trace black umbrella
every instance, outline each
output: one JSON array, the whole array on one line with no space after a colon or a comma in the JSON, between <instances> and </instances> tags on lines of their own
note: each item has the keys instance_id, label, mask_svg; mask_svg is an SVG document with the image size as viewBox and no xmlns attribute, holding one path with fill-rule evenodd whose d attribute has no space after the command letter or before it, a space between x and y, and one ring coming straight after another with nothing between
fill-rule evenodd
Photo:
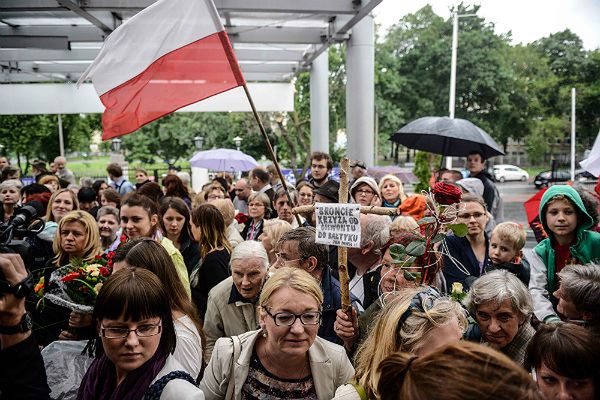
<instances>
[{"instance_id":1,"label":"black umbrella","mask_svg":"<svg viewBox=\"0 0 600 400\"><path fill-rule=\"evenodd\" d=\"M407 147L445 156L467 156L470 152L478 151L486 158L505 154L500 147L486 132L467 120L457 118L453 119L446 117L423 117L409 123L393 135L391 140Z\"/></svg>"}]
</instances>

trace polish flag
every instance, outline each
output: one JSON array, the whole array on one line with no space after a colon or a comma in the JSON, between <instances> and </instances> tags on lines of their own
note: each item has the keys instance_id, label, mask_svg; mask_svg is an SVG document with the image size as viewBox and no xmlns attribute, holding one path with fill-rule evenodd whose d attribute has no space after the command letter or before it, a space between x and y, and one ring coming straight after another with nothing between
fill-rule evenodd
<instances>
[{"instance_id":1,"label":"polish flag","mask_svg":"<svg viewBox=\"0 0 600 400\"><path fill-rule=\"evenodd\" d=\"M78 84L90 77L102 103L106 108L102 117L103 133L102 138L106 140L127 134L154 120L183 107L245 84L243 76L228 38L212 0L160 0L140 12L118 28L107 37L99 54L79 80Z\"/></svg>"}]
</instances>

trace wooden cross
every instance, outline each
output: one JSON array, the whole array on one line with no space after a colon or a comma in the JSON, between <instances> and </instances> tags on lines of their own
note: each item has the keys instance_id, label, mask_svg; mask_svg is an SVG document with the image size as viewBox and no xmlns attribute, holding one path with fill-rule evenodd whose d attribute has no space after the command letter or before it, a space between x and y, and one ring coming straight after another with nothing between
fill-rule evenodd
<instances>
[{"instance_id":1,"label":"wooden cross","mask_svg":"<svg viewBox=\"0 0 600 400\"><path fill-rule=\"evenodd\" d=\"M342 310L351 317L351 306L349 284L349 278L347 264L347 247L338 246L338 267L341 295ZM341 161L341 167L339 173L340 180L339 195L339 203L348 203L348 192L349 159L345 157ZM399 208L391 208L371 206L360 206L360 213L365 214L387 215L389 216L402 214ZM295 214L315 212L315 205L298 206L291 211Z\"/></svg>"}]
</instances>

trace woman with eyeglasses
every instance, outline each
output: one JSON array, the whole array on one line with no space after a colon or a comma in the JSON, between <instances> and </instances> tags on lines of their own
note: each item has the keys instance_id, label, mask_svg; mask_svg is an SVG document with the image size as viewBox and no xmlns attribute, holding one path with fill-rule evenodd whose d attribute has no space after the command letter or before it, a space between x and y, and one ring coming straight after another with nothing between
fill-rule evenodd
<instances>
[{"instance_id":1,"label":"woman with eyeglasses","mask_svg":"<svg viewBox=\"0 0 600 400\"><path fill-rule=\"evenodd\" d=\"M298 192L299 201L298 202L300 206L305 205L312 205L314 197L314 188L308 181L302 180L297 184L296 189Z\"/></svg>"},{"instance_id":2,"label":"woman with eyeglasses","mask_svg":"<svg viewBox=\"0 0 600 400\"><path fill-rule=\"evenodd\" d=\"M467 327L466 313L459 303L447 297L441 296L437 290L429 287L421 287L414 289L405 289L397 293L393 299L388 298L387 303L377 318L370 334L360 346L355 357L356 372L352 383L344 385L337 390L334 399L376 399L380 397L377 386L380 377L379 364L389 356L397 352L404 352L411 353L417 356L424 356L448 345L459 341Z\"/></svg>"},{"instance_id":3,"label":"woman with eyeglasses","mask_svg":"<svg viewBox=\"0 0 600 400\"><path fill-rule=\"evenodd\" d=\"M170 257L164 248L158 243L151 239L146 238L129 241L119 246L113 257L113 273L125 268L136 268L149 270L158 277L169 294L177 345L173 356L194 379L199 378L203 363L203 348L205 344L203 329L195 306L188 297L182 284L174 272L175 268Z\"/></svg>"},{"instance_id":4,"label":"woman with eyeglasses","mask_svg":"<svg viewBox=\"0 0 600 400\"><path fill-rule=\"evenodd\" d=\"M443 272L447 292L451 292L453 284L460 283L465 291L470 287L473 281L485 272L485 267L489 262L489 239L485 231L485 227L488 221L487 209L482 198L471 194L463 194L457 217L457 223L467 224L468 232L465 237L459 237L449 233L445 240L448 251L444 256L444 263Z\"/></svg>"},{"instance_id":5,"label":"woman with eyeglasses","mask_svg":"<svg viewBox=\"0 0 600 400\"><path fill-rule=\"evenodd\" d=\"M246 399L263 398L308 399L332 399L336 389L353 376L354 370L343 348L316 336L321 319L322 292L318 283L306 271L296 268L282 267L266 281L259 299L259 319L260 329L230 338L218 339L200 386L207 399Z\"/></svg>"},{"instance_id":6,"label":"woman with eyeglasses","mask_svg":"<svg viewBox=\"0 0 600 400\"><path fill-rule=\"evenodd\" d=\"M245 240L258 240L263 231L264 227L265 218L268 218L271 212L271 202L268 196L264 193L253 193L248 200L248 210L249 218L241 234Z\"/></svg>"},{"instance_id":7,"label":"woman with eyeglasses","mask_svg":"<svg viewBox=\"0 0 600 400\"><path fill-rule=\"evenodd\" d=\"M82 400L101 399L204 399L202 391L195 386L193 378L188 374L173 356L176 346L176 337L169 297L158 277L148 270L126 268L114 273L104 284L98 295L94 309L93 317L101 342L99 353L87 371L80 386L77 398Z\"/></svg>"},{"instance_id":8,"label":"woman with eyeglasses","mask_svg":"<svg viewBox=\"0 0 600 400\"><path fill-rule=\"evenodd\" d=\"M381 197L379 189L375 180L371 177L363 176L356 180L351 186L350 191L351 196L354 201L362 206L381 206Z\"/></svg>"}]
</instances>

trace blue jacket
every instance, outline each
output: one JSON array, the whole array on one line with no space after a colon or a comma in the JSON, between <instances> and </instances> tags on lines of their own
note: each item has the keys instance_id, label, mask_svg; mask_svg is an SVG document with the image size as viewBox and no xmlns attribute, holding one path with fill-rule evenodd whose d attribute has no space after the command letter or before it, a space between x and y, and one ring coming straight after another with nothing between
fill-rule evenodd
<instances>
[{"instance_id":1,"label":"blue jacket","mask_svg":"<svg viewBox=\"0 0 600 400\"><path fill-rule=\"evenodd\" d=\"M334 324L336 317L336 310L341 309L341 301L340 284L338 280L330 274L330 267L326 266L323 270L321 281L321 287L324 297L322 307L322 316L321 325L318 331L318 336L328 341L338 344L343 344L342 340L338 337L334 331ZM353 303L358 300L351 294L351 302Z\"/></svg>"},{"instance_id":2,"label":"blue jacket","mask_svg":"<svg viewBox=\"0 0 600 400\"><path fill-rule=\"evenodd\" d=\"M444 255L444 263L443 272L446 283L447 292L450 292L453 282L460 282L465 290L469 289L471 283L483 273L485 272L484 268L489 262L489 253L488 255L489 240L485 234L486 252L482 268L481 269L476 257L467 238L453 235L448 235L445 239L449 254L456 260L456 262L447 255ZM457 267L457 262L461 262L462 268ZM469 272L463 271L463 269Z\"/></svg>"}]
</instances>

